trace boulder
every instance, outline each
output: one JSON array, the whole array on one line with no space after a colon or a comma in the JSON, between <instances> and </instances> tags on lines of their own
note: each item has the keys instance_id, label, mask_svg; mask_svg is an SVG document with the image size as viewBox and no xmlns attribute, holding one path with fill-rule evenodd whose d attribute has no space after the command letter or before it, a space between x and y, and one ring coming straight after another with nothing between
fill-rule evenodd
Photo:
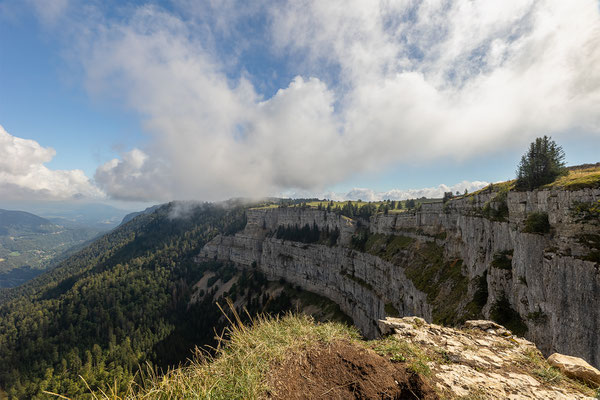
<instances>
[{"instance_id":1,"label":"boulder","mask_svg":"<svg viewBox=\"0 0 600 400\"><path fill-rule=\"evenodd\" d=\"M488 333L500 336L511 336L511 332L502 326L492 321L486 320L469 320L464 323L464 328L471 329L478 329Z\"/></svg>"},{"instance_id":2,"label":"boulder","mask_svg":"<svg viewBox=\"0 0 600 400\"><path fill-rule=\"evenodd\" d=\"M589 364L584 360L580 358L557 353L553 353L548 359L549 364L560 369L563 373L569 377L581 380L589 383L593 383L600 386L600 371Z\"/></svg>"}]
</instances>

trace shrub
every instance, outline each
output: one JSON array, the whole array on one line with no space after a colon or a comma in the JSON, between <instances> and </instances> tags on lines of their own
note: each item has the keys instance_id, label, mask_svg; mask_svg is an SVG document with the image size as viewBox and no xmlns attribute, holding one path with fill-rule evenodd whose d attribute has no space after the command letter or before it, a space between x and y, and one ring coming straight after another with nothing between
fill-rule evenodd
<instances>
[{"instance_id":1,"label":"shrub","mask_svg":"<svg viewBox=\"0 0 600 400\"><path fill-rule=\"evenodd\" d=\"M513 250L506 250L494 254L491 264L492 267L505 270L512 270L512 260Z\"/></svg>"},{"instance_id":2,"label":"shrub","mask_svg":"<svg viewBox=\"0 0 600 400\"><path fill-rule=\"evenodd\" d=\"M544 212L536 212L529 214L525 221L525 226L523 232L532 233L544 234L550 232L550 224L548 218L548 214Z\"/></svg>"},{"instance_id":3,"label":"shrub","mask_svg":"<svg viewBox=\"0 0 600 400\"><path fill-rule=\"evenodd\" d=\"M498 300L493 305L490 311L490 316L492 320L504 326L518 336L522 336L526 333L528 329L526 325L523 321L519 313L513 309L505 293L503 292Z\"/></svg>"}]
</instances>

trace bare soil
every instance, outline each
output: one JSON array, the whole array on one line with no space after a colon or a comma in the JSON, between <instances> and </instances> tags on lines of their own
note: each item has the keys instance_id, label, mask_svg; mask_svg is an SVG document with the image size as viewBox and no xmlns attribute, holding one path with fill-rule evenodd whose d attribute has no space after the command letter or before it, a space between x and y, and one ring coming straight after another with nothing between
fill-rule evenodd
<instances>
[{"instance_id":1,"label":"bare soil","mask_svg":"<svg viewBox=\"0 0 600 400\"><path fill-rule=\"evenodd\" d=\"M340 341L329 344L319 344L291 354L281 363L273 366L269 379L269 385L272 389L269 394L269 398L290 400L303 399L380 399L433 400L439 398L429 384L420 376L405 369L402 364L394 363L370 350L345 341Z\"/></svg>"}]
</instances>

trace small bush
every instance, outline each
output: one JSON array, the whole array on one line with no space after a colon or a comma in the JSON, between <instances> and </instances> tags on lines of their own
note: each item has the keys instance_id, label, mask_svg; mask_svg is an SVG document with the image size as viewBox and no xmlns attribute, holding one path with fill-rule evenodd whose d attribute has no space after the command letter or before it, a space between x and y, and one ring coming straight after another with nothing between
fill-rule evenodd
<instances>
[{"instance_id":1,"label":"small bush","mask_svg":"<svg viewBox=\"0 0 600 400\"><path fill-rule=\"evenodd\" d=\"M548 214L544 212L535 212L528 215L525 221L523 232L529 233L544 234L550 232L550 224L548 218Z\"/></svg>"},{"instance_id":2,"label":"small bush","mask_svg":"<svg viewBox=\"0 0 600 400\"><path fill-rule=\"evenodd\" d=\"M488 297L487 271L485 270L481 277L477 278L476 289L474 295L473 300L477 306L481 309L486 305Z\"/></svg>"},{"instance_id":3,"label":"small bush","mask_svg":"<svg viewBox=\"0 0 600 400\"><path fill-rule=\"evenodd\" d=\"M537 310L537 311L529 313L526 318L537 324L543 324L547 322L548 318L548 316L540 309Z\"/></svg>"},{"instance_id":4,"label":"small bush","mask_svg":"<svg viewBox=\"0 0 600 400\"><path fill-rule=\"evenodd\" d=\"M578 222L582 222L590 220L596 220L600 219L600 200L594 203L575 202L571 209L572 215Z\"/></svg>"},{"instance_id":5,"label":"small bush","mask_svg":"<svg viewBox=\"0 0 600 400\"><path fill-rule=\"evenodd\" d=\"M507 250L499 252L494 254L493 259L491 263L491 267L506 270L512 270L512 260L513 250Z\"/></svg>"},{"instance_id":6,"label":"small bush","mask_svg":"<svg viewBox=\"0 0 600 400\"><path fill-rule=\"evenodd\" d=\"M386 316L395 317L400 317L400 313L391 302L385 304L385 310Z\"/></svg>"},{"instance_id":7,"label":"small bush","mask_svg":"<svg viewBox=\"0 0 600 400\"><path fill-rule=\"evenodd\" d=\"M493 305L490 312L490 316L492 320L504 326L518 336L522 336L526 333L528 329L526 325L523 321L519 313L513 309L505 293L502 293L500 297Z\"/></svg>"}]
</instances>

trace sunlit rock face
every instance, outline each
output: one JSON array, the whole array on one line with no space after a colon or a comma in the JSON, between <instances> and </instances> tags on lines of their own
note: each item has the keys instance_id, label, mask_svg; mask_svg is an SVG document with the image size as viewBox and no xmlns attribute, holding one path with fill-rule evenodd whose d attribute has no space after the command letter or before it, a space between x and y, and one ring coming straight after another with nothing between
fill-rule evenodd
<instances>
[{"instance_id":1,"label":"sunlit rock face","mask_svg":"<svg viewBox=\"0 0 600 400\"><path fill-rule=\"evenodd\" d=\"M510 192L503 198L496 192L485 192L452 200L447 203L423 204L420 210L376 215L361 223L323 210L295 208L274 208L249 210L247 227L232 237L219 236L205 246L199 257L232 261L246 267L256 266L274 280L283 278L291 283L325 296L339 304L367 337L377 336L376 322L392 311L400 316L415 315L431 321L438 305L432 303L432 294L423 286L418 289L405 272L419 256L413 251L391 261L350 249L351 239L361 225L372 233L410 237L419 243L430 243L442 247L445 259L462 259L461 272L467 282L462 299L455 304L461 313L477 291L476 282L484 275L487 286L487 301L481 310L482 317L490 318L493 306L505 297L526 326L525 336L535 342L545 355L556 352L582 357L593 365L600 366L600 263L597 259L600 249L600 222L597 216L586 214L585 205L600 201L600 189L586 189L578 191L546 190L527 192ZM303 226L307 224L341 231L336 245L307 244L277 239L270 234L279 226ZM526 220L533 213L546 213L550 228L547 233L526 233ZM507 261L500 268L495 260L502 257Z\"/></svg>"}]
</instances>

